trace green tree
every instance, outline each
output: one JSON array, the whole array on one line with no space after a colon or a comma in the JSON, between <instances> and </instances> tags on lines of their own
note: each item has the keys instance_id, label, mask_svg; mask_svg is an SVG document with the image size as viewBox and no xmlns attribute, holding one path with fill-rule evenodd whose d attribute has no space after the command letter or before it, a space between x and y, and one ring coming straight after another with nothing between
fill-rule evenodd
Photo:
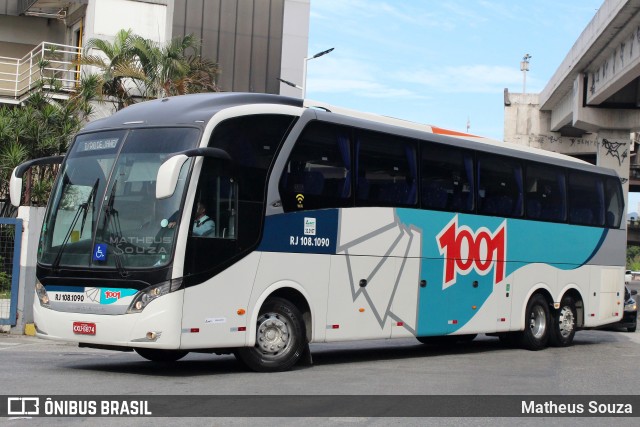
<instances>
[{"instance_id":1,"label":"green tree","mask_svg":"<svg viewBox=\"0 0 640 427\"><path fill-rule=\"evenodd\" d=\"M98 68L99 93L113 102L115 109L118 110L134 103L137 97L144 100L188 93L214 92L219 90L215 82L220 69L217 64L203 58L197 54L199 43L193 35L175 38L165 44L161 44L134 34L131 30L119 30L113 43L100 39L92 39L87 42L86 49L99 49L104 55L85 53L80 63Z\"/></svg>"},{"instance_id":2,"label":"green tree","mask_svg":"<svg viewBox=\"0 0 640 427\"><path fill-rule=\"evenodd\" d=\"M58 99L52 95L61 91L61 83L53 76L41 80L29 98L20 106L4 106L0 108L0 195L6 199L8 195L8 184L12 170L21 163L29 159L63 154L67 149L72 137L82 126L92 111L91 102L96 99L96 78L91 76L83 78L73 94L68 99ZM27 172L24 204L43 205L47 201L53 179L58 170L55 166L43 166ZM42 76L47 63L43 62L39 65Z\"/></svg>"}]
</instances>

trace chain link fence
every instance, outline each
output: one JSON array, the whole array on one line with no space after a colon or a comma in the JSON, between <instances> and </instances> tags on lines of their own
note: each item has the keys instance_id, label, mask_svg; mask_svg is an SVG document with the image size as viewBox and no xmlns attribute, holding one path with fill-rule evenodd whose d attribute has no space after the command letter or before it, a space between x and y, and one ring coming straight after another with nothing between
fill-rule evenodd
<instances>
[{"instance_id":1,"label":"chain link fence","mask_svg":"<svg viewBox=\"0 0 640 427\"><path fill-rule=\"evenodd\" d=\"M16 325L16 315L17 299L20 265L20 247L22 231L22 220L14 218L0 218L0 325Z\"/></svg>"}]
</instances>

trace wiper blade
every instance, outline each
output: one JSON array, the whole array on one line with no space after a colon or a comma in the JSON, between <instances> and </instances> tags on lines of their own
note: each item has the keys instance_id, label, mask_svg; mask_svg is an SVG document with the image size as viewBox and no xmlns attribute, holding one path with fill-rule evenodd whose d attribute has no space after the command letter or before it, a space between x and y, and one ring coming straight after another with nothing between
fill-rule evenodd
<instances>
[{"instance_id":1,"label":"wiper blade","mask_svg":"<svg viewBox=\"0 0 640 427\"><path fill-rule=\"evenodd\" d=\"M121 240L122 234L119 218L119 213L113 206L115 199L115 194L118 180L115 180L111 191L107 205L105 207L105 211L103 225L103 231L108 231L109 237L108 243L112 249L112 253L115 258L115 266L122 278L127 278L129 274L124 266L123 259L123 251L114 245L113 246L111 237L115 236L118 242ZM103 238L106 242L105 236L103 234Z\"/></svg>"},{"instance_id":2,"label":"wiper blade","mask_svg":"<svg viewBox=\"0 0 640 427\"><path fill-rule=\"evenodd\" d=\"M95 194L97 190L99 182L99 177L95 183L90 194L85 202L79 205L76 211L75 215L67 232L62 242L52 265L52 269L55 271L58 270L59 265L61 261L62 255L69 241L70 237L77 222L80 216L80 213L84 211L83 216L83 222L81 228L80 234L81 236L84 228L84 224L87 214L90 201L95 198Z\"/></svg>"}]
</instances>

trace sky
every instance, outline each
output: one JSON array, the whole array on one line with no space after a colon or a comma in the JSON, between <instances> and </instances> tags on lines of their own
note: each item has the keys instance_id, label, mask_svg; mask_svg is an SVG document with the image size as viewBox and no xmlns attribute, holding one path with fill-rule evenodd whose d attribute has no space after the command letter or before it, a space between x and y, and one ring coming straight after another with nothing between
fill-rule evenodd
<instances>
[{"instance_id":1,"label":"sky","mask_svg":"<svg viewBox=\"0 0 640 427\"><path fill-rule=\"evenodd\" d=\"M519 93L523 92L523 74L519 66L525 54L531 55L529 70L526 76L526 93L540 93L604 1L601 0L311 0L308 57L330 48L336 48L331 53L307 62L306 98L356 110L380 114L461 131L481 136L503 140L504 118L504 89ZM631 193L627 211L637 212L640 193Z\"/></svg>"}]
</instances>

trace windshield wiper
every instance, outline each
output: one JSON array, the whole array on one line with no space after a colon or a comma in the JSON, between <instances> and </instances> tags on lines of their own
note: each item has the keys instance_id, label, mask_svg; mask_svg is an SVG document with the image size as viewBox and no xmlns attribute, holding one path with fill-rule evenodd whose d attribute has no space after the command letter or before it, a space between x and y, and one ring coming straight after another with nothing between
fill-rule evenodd
<instances>
[{"instance_id":1,"label":"windshield wiper","mask_svg":"<svg viewBox=\"0 0 640 427\"><path fill-rule=\"evenodd\" d=\"M121 227L119 220L119 213L113 206L115 199L115 194L118 181L116 178L112 187L107 205L105 207L105 211L103 225L103 231L108 231L109 235L109 239L108 242L112 249L112 252L115 258L115 266L122 278L127 278L129 274L124 266L122 258L123 251L112 243L112 237L115 236L117 243L121 241L122 234ZM108 240L104 238L104 233L102 238L106 241Z\"/></svg>"},{"instance_id":2,"label":"windshield wiper","mask_svg":"<svg viewBox=\"0 0 640 427\"><path fill-rule=\"evenodd\" d=\"M81 237L84 229L84 225L88 211L89 205L93 199L95 201L95 196L99 183L99 178L97 178L95 183L90 194L85 202L79 205L76 211L75 215L67 232L62 242L52 265L52 269L55 271L58 270L62 255L67 245L74 228L80 216L81 212L83 212L82 223L80 233Z\"/></svg>"}]
</instances>

